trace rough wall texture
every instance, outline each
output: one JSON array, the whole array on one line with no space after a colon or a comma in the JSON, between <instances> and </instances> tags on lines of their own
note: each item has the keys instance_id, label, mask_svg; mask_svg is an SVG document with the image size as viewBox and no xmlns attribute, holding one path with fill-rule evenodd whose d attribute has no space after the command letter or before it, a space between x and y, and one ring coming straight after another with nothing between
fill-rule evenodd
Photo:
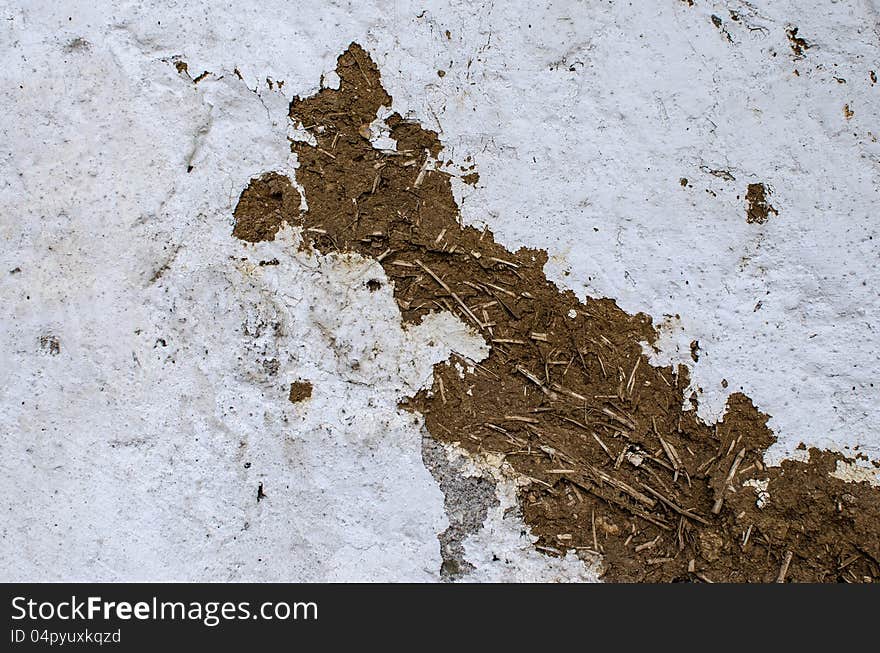
<instances>
[{"instance_id":1,"label":"rough wall texture","mask_svg":"<svg viewBox=\"0 0 880 653\"><path fill-rule=\"evenodd\" d=\"M443 567L468 580L594 579L598 569L572 556L552 558L537 551L517 509L515 479L453 447L423 451L421 417L398 410L398 400L431 385L432 366L456 351L478 361L486 348L465 324L443 312L403 329L388 280L378 264L358 257L299 252L297 230L282 226L274 241L249 243L230 237L237 199L252 177L271 169L296 179L289 101L335 84L336 57L354 40L378 63L396 111L438 132L448 158L468 180L451 179L465 224L488 227L509 251L524 246L548 251L547 277L580 297L612 297L625 311L651 314L662 330L652 361L687 364L700 418L717 420L730 393L743 390L770 419L777 440L764 462L799 456L799 443L866 457L838 468L839 475L874 484L880 451L875 383L880 367L877 345L878 59L878 13L875 3L713 2L667 0L655 3L390 3L243 3L223 8L207 3L0 3L3 113L0 197L0 397L3 579L441 580ZM292 383L311 382L311 396L292 403ZM462 474L483 475L486 484L461 482ZM377 123L369 134L375 143L386 137ZM443 491L463 487L458 503Z\"/></svg>"}]
</instances>

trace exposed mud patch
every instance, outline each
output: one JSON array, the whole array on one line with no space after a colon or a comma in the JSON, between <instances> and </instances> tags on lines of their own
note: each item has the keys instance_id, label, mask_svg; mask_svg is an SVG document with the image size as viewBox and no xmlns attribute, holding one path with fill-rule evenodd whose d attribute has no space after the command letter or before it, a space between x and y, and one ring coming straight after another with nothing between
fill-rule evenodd
<instances>
[{"instance_id":1,"label":"exposed mud patch","mask_svg":"<svg viewBox=\"0 0 880 653\"><path fill-rule=\"evenodd\" d=\"M533 481L520 495L524 516L544 551L573 549L604 554L605 579L616 581L833 581L859 581L880 577L880 492L866 483L852 484L828 476L840 456L814 451L809 463L786 462L779 468L765 469L762 456L775 438L766 426L766 419L743 394L731 395L723 422L707 426L682 408L689 377L686 367L652 367L641 346L658 337L649 315L629 315L607 298L584 302L545 279L546 252L524 248L512 253L494 241L491 231L460 226L448 174L433 168L442 146L436 133L393 113L386 122L397 151L377 150L363 134L381 106L392 106L373 60L355 43L337 61L340 86L291 103L290 117L310 133L317 143L292 142L309 210L300 215L285 200L289 183L255 180L242 195L242 222L269 227L243 232L263 238L284 219L304 225L304 245L325 252L350 251L379 260L391 282L404 321L417 322L430 312L450 311L469 324L492 346L487 358L475 365L435 365L433 387L403 402L424 415L429 433L440 442L456 442L472 453L493 454ZM755 221L763 222L770 211L762 183L749 186L756 208ZM445 540L447 559L456 560L457 530ZM473 515L461 521L460 530L476 520Z\"/></svg>"},{"instance_id":2,"label":"exposed mud patch","mask_svg":"<svg viewBox=\"0 0 880 653\"><path fill-rule=\"evenodd\" d=\"M767 202L767 191L763 183L752 183L748 185L746 197L747 205L747 222L762 224L768 220L770 214L778 215L777 210Z\"/></svg>"},{"instance_id":3,"label":"exposed mud patch","mask_svg":"<svg viewBox=\"0 0 880 653\"><path fill-rule=\"evenodd\" d=\"M313 385L307 381L297 381L292 383L291 382L288 398L291 403L298 403L309 399L312 395Z\"/></svg>"},{"instance_id":4,"label":"exposed mud patch","mask_svg":"<svg viewBox=\"0 0 880 653\"><path fill-rule=\"evenodd\" d=\"M60 340L57 336L50 334L45 334L40 336L39 341L40 351L51 356L58 356L61 352L61 345Z\"/></svg>"},{"instance_id":5,"label":"exposed mud patch","mask_svg":"<svg viewBox=\"0 0 880 653\"><path fill-rule=\"evenodd\" d=\"M786 35L789 41L790 47L796 58L801 58L805 55L805 51L811 47L809 43L803 38L798 36L799 27L793 27L786 30Z\"/></svg>"},{"instance_id":6,"label":"exposed mud patch","mask_svg":"<svg viewBox=\"0 0 880 653\"><path fill-rule=\"evenodd\" d=\"M234 213L235 224L232 234L237 238L251 242L272 241L284 222L296 225L300 209L300 196L287 177L271 171L253 180L241 194Z\"/></svg>"},{"instance_id":7,"label":"exposed mud patch","mask_svg":"<svg viewBox=\"0 0 880 653\"><path fill-rule=\"evenodd\" d=\"M464 183L474 186L478 183L480 177L478 172L472 172L462 176L461 179Z\"/></svg>"}]
</instances>

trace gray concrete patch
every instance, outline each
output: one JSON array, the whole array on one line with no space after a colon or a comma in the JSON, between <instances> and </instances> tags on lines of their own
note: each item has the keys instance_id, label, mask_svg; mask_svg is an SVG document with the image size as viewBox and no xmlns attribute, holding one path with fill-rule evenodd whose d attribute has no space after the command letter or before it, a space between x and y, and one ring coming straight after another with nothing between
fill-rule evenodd
<instances>
[{"instance_id":1,"label":"gray concrete patch","mask_svg":"<svg viewBox=\"0 0 880 653\"><path fill-rule=\"evenodd\" d=\"M426 466L444 493L444 506L449 522L449 527L438 535L442 560L441 571L441 578L446 581L453 581L474 570L474 566L465 560L464 541L468 535L479 532L485 522L489 508L497 506L499 502L496 495L496 485L491 479L481 476L466 476L463 464L450 461L444 447L428 435L424 435L422 441L422 456Z\"/></svg>"}]
</instances>

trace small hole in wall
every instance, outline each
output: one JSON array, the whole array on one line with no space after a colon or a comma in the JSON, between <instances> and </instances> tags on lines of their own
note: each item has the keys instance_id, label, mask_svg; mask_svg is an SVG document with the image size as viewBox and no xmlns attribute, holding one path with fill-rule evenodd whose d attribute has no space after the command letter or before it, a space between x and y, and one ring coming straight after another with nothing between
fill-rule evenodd
<instances>
[{"instance_id":1,"label":"small hole in wall","mask_svg":"<svg viewBox=\"0 0 880 653\"><path fill-rule=\"evenodd\" d=\"M377 279L371 279L365 283L370 292L375 292L382 288L382 282Z\"/></svg>"}]
</instances>

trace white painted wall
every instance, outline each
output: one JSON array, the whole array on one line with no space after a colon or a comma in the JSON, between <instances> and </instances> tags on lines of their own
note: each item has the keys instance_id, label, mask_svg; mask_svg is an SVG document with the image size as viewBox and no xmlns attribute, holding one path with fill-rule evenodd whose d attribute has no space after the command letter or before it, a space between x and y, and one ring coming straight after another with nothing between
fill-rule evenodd
<instances>
[{"instance_id":1,"label":"white painted wall","mask_svg":"<svg viewBox=\"0 0 880 653\"><path fill-rule=\"evenodd\" d=\"M0 577L4 580L437 580L440 560L436 534L446 528L442 494L420 459L421 421L396 409L397 398L414 391L451 349L478 352L478 342L450 317L401 330L389 288L370 294L363 281L383 274L375 263L294 254L294 232L274 244L246 245L230 237L234 201L251 176L269 169L290 172L286 108L291 96L311 94L352 39L373 53L398 109L437 129L457 165L473 157L481 177L478 187L456 186L465 221L488 224L505 245L547 248L551 277L582 295L607 296L666 321L659 359L691 363L704 417L718 414L726 393L743 388L769 414L780 441L771 458L789 454L800 441L880 458L878 376L878 92L878 12L874 2L704 2L414 3L6 2L0 1L0 435ZM515 521L494 513L466 548L478 579L587 579L596 575L575 559L553 560L534 552ZM744 187L753 180L769 184L778 213L764 226L745 224ZM295 406L286 401L286 384L300 377L316 384L312 402ZM794 61L784 30L794 24L813 47ZM41 348L40 337L52 334L61 342L57 357ZM191 77L211 71L197 86L174 68L186 60ZM700 340L700 363L690 362L688 342ZM703 171L724 168L737 179L728 182ZM261 362L274 357L281 366L273 377ZM710 22L720 16L732 43ZM260 267L255 262L275 257L281 265ZM260 481L268 498L256 503Z\"/></svg>"}]
</instances>

